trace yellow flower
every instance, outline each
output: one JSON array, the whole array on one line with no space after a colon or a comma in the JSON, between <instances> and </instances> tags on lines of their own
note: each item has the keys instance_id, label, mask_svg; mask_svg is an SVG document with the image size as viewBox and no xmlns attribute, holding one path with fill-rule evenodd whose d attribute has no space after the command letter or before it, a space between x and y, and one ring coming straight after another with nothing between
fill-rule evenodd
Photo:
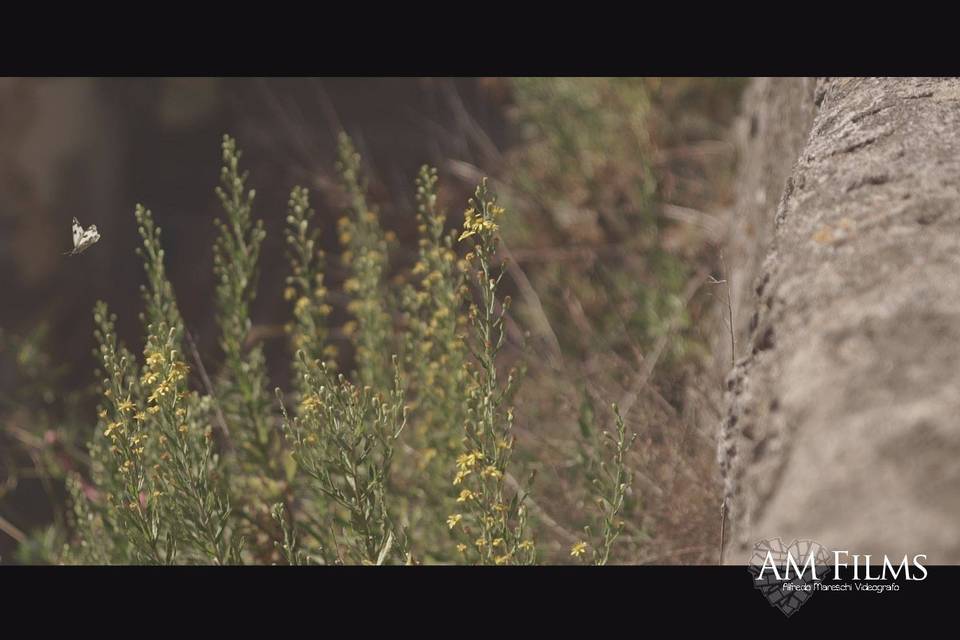
<instances>
[{"instance_id":1,"label":"yellow flower","mask_svg":"<svg viewBox=\"0 0 960 640\"><path fill-rule=\"evenodd\" d=\"M165 382L163 382L157 386L148 398L148 402L154 403L161 399L170 392L169 385Z\"/></svg>"},{"instance_id":2,"label":"yellow flower","mask_svg":"<svg viewBox=\"0 0 960 640\"><path fill-rule=\"evenodd\" d=\"M475 494L468 489L463 489L460 493L456 500L458 502L465 502L475 497Z\"/></svg>"},{"instance_id":3,"label":"yellow flower","mask_svg":"<svg viewBox=\"0 0 960 640\"><path fill-rule=\"evenodd\" d=\"M303 399L301 403L301 407L302 411L307 412L318 410L322 403L318 397L314 395L310 395Z\"/></svg>"},{"instance_id":4,"label":"yellow flower","mask_svg":"<svg viewBox=\"0 0 960 640\"><path fill-rule=\"evenodd\" d=\"M289 301L293 299L296 295L296 290L292 287L287 287L284 291L283 296L285 300Z\"/></svg>"},{"instance_id":5,"label":"yellow flower","mask_svg":"<svg viewBox=\"0 0 960 640\"><path fill-rule=\"evenodd\" d=\"M461 543L456 545L457 550L461 553L465 553L467 549L467 545Z\"/></svg>"},{"instance_id":6,"label":"yellow flower","mask_svg":"<svg viewBox=\"0 0 960 640\"><path fill-rule=\"evenodd\" d=\"M504 542L505 541L501 538L496 538L491 542L492 547L497 547L503 544Z\"/></svg>"},{"instance_id":7,"label":"yellow flower","mask_svg":"<svg viewBox=\"0 0 960 640\"><path fill-rule=\"evenodd\" d=\"M587 543L580 541L571 547L570 556L578 558L586 552L587 548Z\"/></svg>"},{"instance_id":8,"label":"yellow flower","mask_svg":"<svg viewBox=\"0 0 960 640\"><path fill-rule=\"evenodd\" d=\"M503 565L507 563L511 558L512 554L504 554L506 555L499 556L495 558L495 565Z\"/></svg>"},{"instance_id":9,"label":"yellow flower","mask_svg":"<svg viewBox=\"0 0 960 640\"><path fill-rule=\"evenodd\" d=\"M448 517L446 522L449 528L452 529L461 521L463 515L459 514L453 514Z\"/></svg>"},{"instance_id":10,"label":"yellow flower","mask_svg":"<svg viewBox=\"0 0 960 640\"><path fill-rule=\"evenodd\" d=\"M502 477L502 472L493 465L488 465L480 474L485 477L488 476L498 479Z\"/></svg>"},{"instance_id":11,"label":"yellow flower","mask_svg":"<svg viewBox=\"0 0 960 640\"><path fill-rule=\"evenodd\" d=\"M133 410L135 405L131 402L128 398L120 403L117 408L121 412L127 412Z\"/></svg>"},{"instance_id":12,"label":"yellow flower","mask_svg":"<svg viewBox=\"0 0 960 640\"><path fill-rule=\"evenodd\" d=\"M460 471L467 471L475 466L478 460L484 460L484 454L478 450L474 452L466 453L459 455L456 462L457 466Z\"/></svg>"},{"instance_id":13,"label":"yellow flower","mask_svg":"<svg viewBox=\"0 0 960 640\"><path fill-rule=\"evenodd\" d=\"M465 469L470 467L474 464L475 460L475 456L472 454L465 454L458 455L457 464L461 469Z\"/></svg>"},{"instance_id":14,"label":"yellow flower","mask_svg":"<svg viewBox=\"0 0 960 640\"><path fill-rule=\"evenodd\" d=\"M474 207L470 207L464 214L464 218L463 231L459 237L458 242L470 237L478 233L487 232L496 232L499 228L494 219L499 218L504 212L503 208L489 202L488 209L491 218L484 218Z\"/></svg>"},{"instance_id":15,"label":"yellow flower","mask_svg":"<svg viewBox=\"0 0 960 640\"><path fill-rule=\"evenodd\" d=\"M517 546L522 550L528 550L533 549L534 545L532 540L524 540Z\"/></svg>"},{"instance_id":16,"label":"yellow flower","mask_svg":"<svg viewBox=\"0 0 960 640\"><path fill-rule=\"evenodd\" d=\"M175 382L180 381L186 378L186 376L189 371L189 367L183 362L177 361L172 364L170 377ZM168 385L170 382L168 379Z\"/></svg>"}]
</instances>

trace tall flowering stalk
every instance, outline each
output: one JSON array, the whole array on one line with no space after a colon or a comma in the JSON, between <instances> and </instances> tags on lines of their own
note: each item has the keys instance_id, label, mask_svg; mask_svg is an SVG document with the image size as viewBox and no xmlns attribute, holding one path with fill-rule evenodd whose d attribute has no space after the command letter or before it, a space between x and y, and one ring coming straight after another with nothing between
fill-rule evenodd
<instances>
[{"instance_id":1,"label":"tall flowering stalk","mask_svg":"<svg viewBox=\"0 0 960 640\"><path fill-rule=\"evenodd\" d=\"M346 325L345 331L354 343L358 377L361 383L380 389L389 389L391 385L391 372L390 356L395 352L392 343L392 320L389 312L388 295L384 282L387 265L387 243L376 209L369 205L366 195L366 185L361 172L361 159L348 135L341 132L338 149L339 159L337 165L348 199L348 214L338 221L339 238L344 250L342 260L350 275L344 284L344 290L352 299L347 308L357 320Z\"/></svg>"},{"instance_id":2,"label":"tall flowering stalk","mask_svg":"<svg viewBox=\"0 0 960 640\"><path fill-rule=\"evenodd\" d=\"M431 458L456 447L460 437L459 430L450 427L461 424L463 409L458 397L465 381L463 366L467 356L465 345L460 335L467 319L461 312L465 293L463 268L453 248L455 233L445 233L446 216L437 207L437 174L435 169L425 166L420 169L416 185L418 234L418 259L412 270L416 283L407 286L402 300L408 323L405 339L405 364L416 392L414 408L419 420L414 436Z\"/></svg>"},{"instance_id":3,"label":"tall flowering stalk","mask_svg":"<svg viewBox=\"0 0 960 640\"><path fill-rule=\"evenodd\" d=\"M599 443L592 432L591 420L585 416L581 416L581 430L592 442L586 442L591 450L586 477L592 490L594 503L597 509L597 533L589 526L584 527L586 538L592 540L592 545L581 539L571 547L570 556L584 562L589 561L597 565L605 565L609 562L612 549L624 526L622 515L627 497L631 490L633 473L627 462L627 454L637 437L635 433L628 434L618 406L613 403L612 408L616 429L615 435L605 430L600 433ZM596 449L605 449L605 456L593 453ZM587 554L592 546L592 555Z\"/></svg>"},{"instance_id":4,"label":"tall flowering stalk","mask_svg":"<svg viewBox=\"0 0 960 640\"><path fill-rule=\"evenodd\" d=\"M598 504L601 514L601 525L600 540L594 555L594 564L603 565L608 563L613 545L620 534L624 524L620 518L627 495L631 488L633 474L626 461L626 453L637 438L636 433L628 435L618 407L615 403L612 407L615 417L617 431L615 436L607 432L602 433L606 446L612 451L611 464L601 464L601 477L595 482L598 492Z\"/></svg>"},{"instance_id":5,"label":"tall flowering stalk","mask_svg":"<svg viewBox=\"0 0 960 640\"><path fill-rule=\"evenodd\" d=\"M504 272L504 266L494 267L499 228L498 221L504 212L490 192L485 178L477 188L465 214L460 241L470 240L473 248L466 258L479 295L478 303L470 306L469 314L470 330L467 342L474 359L466 364L467 381L463 449L457 459L453 484L459 491L456 499L461 511L449 515L447 523L450 529L461 529L470 543L459 545L466 557L482 564L521 564L535 561L534 541L526 537L526 508L523 494L508 491L505 482L514 445L512 408L505 406L514 383L514 375L501 382L497 369L497 357L505 342L504 319L510 304L509 296L499 301L497 294Z\"/></svg>"},{"instance_id":6,"label":"tall flowering stalk","mask_svg":"<svg viewBox=\"0 0 960 640\"><path fill-rule=\"evenodd\" d=\"M238 515L244 522L250 550L259 561L270 562L276 557L272 540L277 532L269 505L278 500L287 500L289 492L289 471L284 464L283 441L273 414L273 404L268 392L266 362L262 342L252 340L250 308L257 294L258 261L262 244L266 234L261 220L254 221L251 213L256 191L247 188L248 173L240 170L241 153L232 137L223 136L221 182L216 191L226 218L215 222L219 230L214 246L214 267L220 343L224 356L217 392L219 404L237 451L230 480L232 490L237 497Z\"/></svg>"},{"instance_id":7,"label":"tall flowering stalk","mask_svg":"<svg viewBox=\"0 0 960 640\"><path fill-rule=\"evenodd\" d=\"M174 548L162 525L163 510L158 501L160 490L150 472L150 460L145 454L150 433L145 425L135 368L135 358L118 343L115 330L116 317L110 313L106 303L99 301L94 309L95 336L99 344L97 352L104 375L101 391L102 398L98 408L99 425L91 449L94 477L105 497L103 518L108 527L123 532L126 538L119 547L128 547L118 560L128 559L136 563L165 564L173 562ZM97 544L92 540L84 540L88 544Z\"/></svg>"},{"instance_id":8,"label":"tall flowering stalk","mask_svg":"<svg viewBox=\"0 0 960 640\"><path fill-rule=\"evenodd\" d=\"M318 247L320 230L312 225L316 213L310 206L308 189L294 186L288 202L287 227L285 231L290 271L286 279L284 298L293 302L293 322L287 326L294 352L302 349L305 359L293 358L293 365L299 390L305 394L304 375L311 368L315 368L325 359L330 368L335 366L334 358L336 353L327 342L328 335L327 320L332 309L326 301L327 290L324 284L323 263L323 254Z\"/></svg>"},{"instance_id":9,"label":"tall flowering stalk","mask_svg":"<svg viewBox=\"0 0 960 640\"><path fill-rule=\"evenodd\" d=\"M447 472L452 466L460 446L464 415L463 390L467 382L463 365L468 355L460 334L465 326L464 301L467 291L464 281L464 263L458 260L455 250L456 230L446 231L446 216L438 207L437 170L423 165L416 180L418 255L412 270L412 281L404 286L400 298L406 324L403 345L407 388L411 393L411 427L407 433L406 460L395 475L398 492L403 494L410 529L420 531L418 549L427 560L454 561L459 558L453 540L444 527L438 529L434 524L456 506L450 493Z\"/></svg>"},{"instance_id":10,"label":"tall flowering stalk","mask_svg":"<svg viewBox=\"0 0 960 640\"><path fill-rule=\"evenodd\" d=\"M292 367L298 399L296 414L300 416L308 414L312 403L311 382L325 375L325 370L336 369L336 348L329 343L327 321L332 308L327 303L327 290L324 284L323 254L318 245L320 230L314 226L315 212L310 206L308 189L294 186L288 201L287 227L285 233L290 272L286 279L284 298L293 302L292 321L287 326L293 352ZM329 522L337 517L336 507L316 486L309 478L300 475L290 479L298 499L293 503L275 505L273 515L275 521L280 525L285 541L278 546L289 565L306 562L306 554L294 552L298 528L302 530L302 545L312 545L321 551L333 546Z\"/></svg>"},{"instance_id":11,"label":"tall flowering stalk","mask_svg":"<svg viewBox=\"0 0 960 640\"><path fill-rule=\"evenodd\" d=\"M219 391L227 420L241 427L233 431L242 448L241 453L246 460L267 467L271 466L272 445L276 442L271 436L269 395L266 390L266 366L262 346L258 343L246 349L251 327L250 307L256 295L257 266L261 245L265 236L262 221L253 222L251 212L256 191L246 188L248 173L240 171L239 164L242 154L232 137L223 136L222 151L221 185L215 190L226 215L225 221L215 220L219 233L214 246L214 272L217 280L216 297L220 330L220 343L225 358L222 382Z\"/></svg>"}]
</instances>

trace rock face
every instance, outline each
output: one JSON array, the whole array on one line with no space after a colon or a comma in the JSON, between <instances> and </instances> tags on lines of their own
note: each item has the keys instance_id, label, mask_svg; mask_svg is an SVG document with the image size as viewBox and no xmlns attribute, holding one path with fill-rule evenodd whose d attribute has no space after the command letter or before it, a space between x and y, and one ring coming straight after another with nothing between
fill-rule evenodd
<instances>
[{"instance_id":1,"label":"rock face","mask_svg":"<svg viewBox=\"0 0 960 640\"><path fill-rule=\"evenodd\" d=\"M719 456L726 488L727 526L725 562L745 563L756 541L772 537L812 539L830 548L899 558L925 552L929 563L960 563L960 79L832 79L757 80L748 95L744 124L745 152L731 249L737 361L727 380L726 417L721 429Z\"/></svg>"}]
</instances>

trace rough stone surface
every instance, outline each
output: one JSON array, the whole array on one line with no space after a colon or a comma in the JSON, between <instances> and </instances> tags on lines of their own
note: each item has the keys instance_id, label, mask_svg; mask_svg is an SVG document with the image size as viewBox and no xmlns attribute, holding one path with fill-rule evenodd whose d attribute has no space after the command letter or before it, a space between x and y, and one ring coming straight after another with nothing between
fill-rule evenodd
<instances>
[{"instance_id":1,"label":"rough stone surface","mask_svg":"<svg viewBox=\"0 0 960 640\"><path fill-rule=\"evenodd\" d=\"M738 302L738 333L745 323L750 336L738 344L736 365L727 380L727 416L721 428L719 451L728 504L726 562L745 563L754 542L771 537L812 539L830 548L898 557L926 552L929 563L960 563L960 79L879 79L760 80L746 103L754 124L741 183L738 229L752 229L751 234L733 240L735 298ZM761 245L763 260L736 249L752 243ZM743 292L752 283L752 302Z\"/></svg>"},{"instance_id":2,"label":"rough stone surface","mask_svg":"<svg viewBox=\"0 0 960 640\"><path fill-rule=\"evenodd\" d=\"M773 242L774 214L788 178L806 142L816 111L814 100L816 81L811 78L759 78L752 81L745 92L742 113L735 131L739 160L738 179L736 185L736 206L732 217L725 255L726 274L731 284L731 293L737 344L744 344L749 336L748 322L755 307L755 281ZM729 340L720 339L718 355L730 368Z\"/></svg>"}]
</instances>

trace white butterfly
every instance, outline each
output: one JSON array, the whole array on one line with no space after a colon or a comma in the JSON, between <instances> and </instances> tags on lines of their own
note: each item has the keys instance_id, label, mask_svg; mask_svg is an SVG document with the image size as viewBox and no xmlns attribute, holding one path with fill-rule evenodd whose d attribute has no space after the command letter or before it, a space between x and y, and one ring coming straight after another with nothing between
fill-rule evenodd
<instances>
[{"instance_id":1,"label":"white butterfly","mask_svg":"<svg viewBox=\"0 0 960 640\"><path fill-rule=\"evenodd\" d=\"M100 239L100 235L97 229L96 225L92 225L85 230L74 216L72 224L72 228L73 242L74 246L72 250L63 255L76 255L83 252Z\"/></svg>"}]
</instances>

